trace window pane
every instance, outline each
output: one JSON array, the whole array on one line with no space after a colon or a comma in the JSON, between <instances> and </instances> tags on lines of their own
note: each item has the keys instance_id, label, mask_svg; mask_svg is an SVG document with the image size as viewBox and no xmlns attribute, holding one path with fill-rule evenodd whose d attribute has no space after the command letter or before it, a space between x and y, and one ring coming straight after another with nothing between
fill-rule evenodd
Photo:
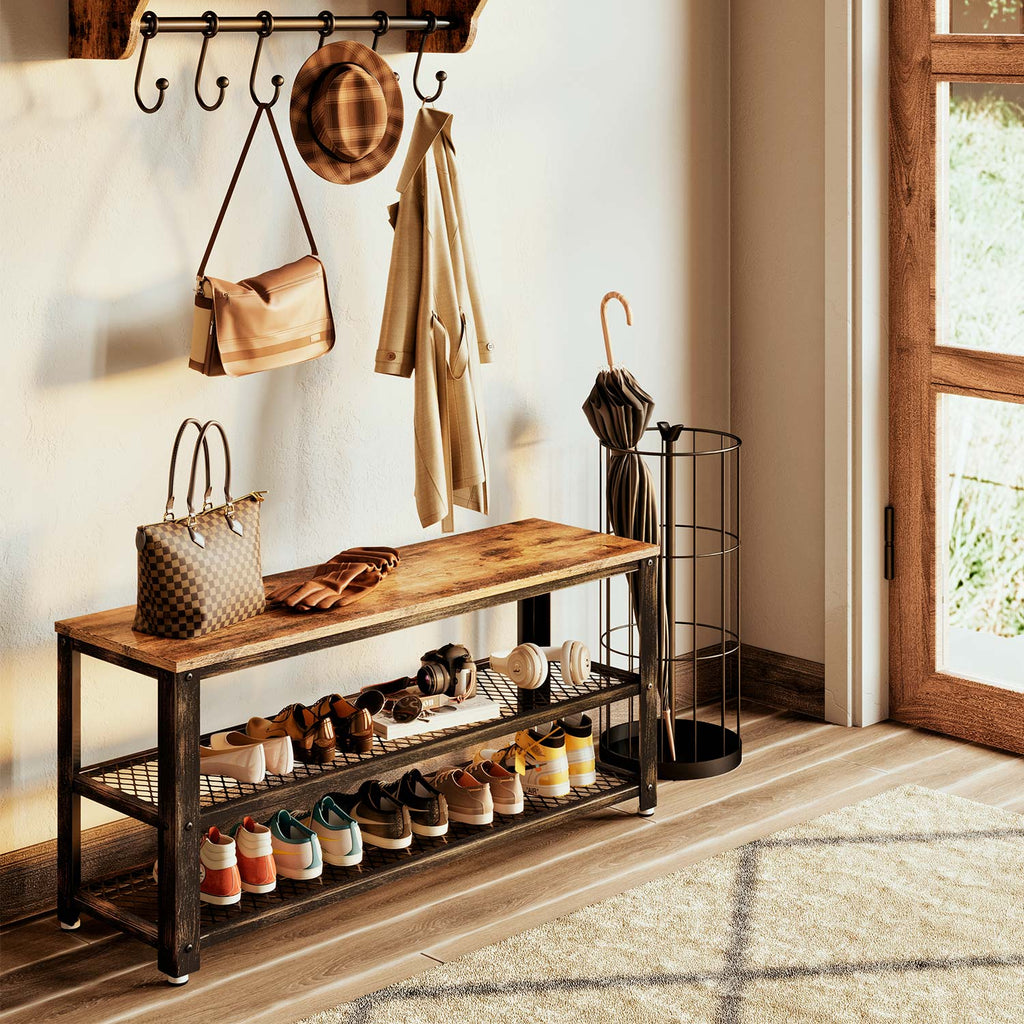
<instances>
[{"instance_id":1,"label":"window pane","mask_svg":"<svg viewBox=\"0 0 1024 1024\"><path fill-rule=\"evenodd\" d=\"M1024 3L1020 0L939 0L937 31L970 34L1014 34L1022 32L1024 24ZM943 24L943 18L949 19Z\"/></svg>"},{"instance_id":2,"label":"window pane","mask_svg":"<svg viewBox=\"0 0 1024 1024\"><path fill-rule=\"evenodd\" d=\"M944 570L940 575L938 663L940 670L1024 692L1024 444L1024 405L953 395L939 396L939 504L942 527Z\"/></svg>"},{"instance_id":3,"label":"window pane","mask_svg":"<svg viewBox=\"0 0 1024 1024\"><path fill-rule=\"evenodd\" d=\"M939 91L940 102L948 106L940 151L940 169L939 222L937 226L939 282L937 335L939 343L971 349L1024 355L1024 84L954 82ZM948 105L943 98L948 89Z\"/></svg>"}]
</instances>

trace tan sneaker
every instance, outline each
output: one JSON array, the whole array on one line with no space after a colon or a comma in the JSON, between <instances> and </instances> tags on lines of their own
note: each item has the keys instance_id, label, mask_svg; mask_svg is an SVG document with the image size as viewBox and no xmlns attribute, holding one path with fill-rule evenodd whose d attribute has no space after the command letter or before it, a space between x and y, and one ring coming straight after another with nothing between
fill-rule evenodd
<instances>
[{"instance_id":1,"label":"tan sneaker","mask_svg":"<svg viewBox=\"0 0 1024 1024\"><path fill-rule=\"evenodd\" d=\"M524 809L524 796L520 775L490 760L486 760L482 762L468 765L465 770L474 778L489 785L495 812L505 815L514 815L522 813Z\"/></svg>"},{"instance_id":2,"label":"tan sneaker","mask_svg":"<svg viewBox=\"0 0 1024 1024\"><path fill-rule=\"evenodd\" d=\"M454 821L474 825L487 825L493 822L494 804L489 784L478 780L461 768L451 767L440 770L431 780L432 785L443 795L447 803L449 818Z\"/></svg>"}]
</instances>

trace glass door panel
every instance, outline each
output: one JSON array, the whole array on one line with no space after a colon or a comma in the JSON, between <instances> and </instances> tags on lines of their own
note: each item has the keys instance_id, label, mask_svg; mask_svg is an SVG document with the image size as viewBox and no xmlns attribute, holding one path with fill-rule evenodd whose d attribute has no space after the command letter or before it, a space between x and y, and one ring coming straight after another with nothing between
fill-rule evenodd
<instances>
[{"instance_id":1,"label":"glass door panel","mask_svg":"<svg viewBox=\"0 0 1024 1024\"><path fill-rule=\"evenodd\" d=\"M937 19L937 31L967 34L1016 34L1024 31L1024 2L1020 0L938 0Z\"/></svg>"},{"instance_id":2,"label":"glass door panel","mask_svg":"<svg viewBox=\"0 0 1024 1024\"><path fill-rule=\"evenodd\" d=\"M939 274L937 340L939 344L1024 356L1024 84L1009 83L941 82L938 92L940 134L937 242L937 265Z\"/></svg>"},{"instance_id":3,"label":"glass door panel","mask_svg":"<svg viewBox=\"0 0 1024 1024\"><path fill-rule=\"evenodd\" d=\"M1024 443L1024 405L951 394L938 395L938 478L940 529L937 670L1024 693Z\"/></svg>"}]
</instances>

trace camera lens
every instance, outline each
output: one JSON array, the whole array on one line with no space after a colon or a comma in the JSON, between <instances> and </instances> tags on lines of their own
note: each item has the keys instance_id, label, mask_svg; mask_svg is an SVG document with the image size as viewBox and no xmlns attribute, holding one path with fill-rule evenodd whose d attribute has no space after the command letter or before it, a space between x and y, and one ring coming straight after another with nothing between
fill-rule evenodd
<instances>
[{"instance_id":1,"label":"camera lens","mask_svg":"<svg viewBox=\"0 0 1024 1024\"><path fill-rule=\"evenodd\" d=\"M435 695L444 693L448 684L448 674L446 666L431 662L427 662L422 664L417 673L416 681L420 691L426 695Z\"/></svg>"}]
</instances>

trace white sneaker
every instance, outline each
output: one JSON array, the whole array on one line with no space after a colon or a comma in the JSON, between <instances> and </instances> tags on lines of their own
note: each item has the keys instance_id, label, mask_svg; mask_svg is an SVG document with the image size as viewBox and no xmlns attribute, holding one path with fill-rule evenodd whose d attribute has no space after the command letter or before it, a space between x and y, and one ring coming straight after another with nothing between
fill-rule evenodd
<instances>
[{"instance_id":1,"label":"white sneaker","mask_svg":"<svg viewBox=\"0 0 1024 1024\"><path fill-rule=\"evenodd\" d=\"M355 866L361 862L363 855L362 841L358 823L335 802L329 794L318 800L311 812L297 812L293 815L300 823L315 833L319 840L324 862L334 866Z\"/></svg>"}]
</instances>

